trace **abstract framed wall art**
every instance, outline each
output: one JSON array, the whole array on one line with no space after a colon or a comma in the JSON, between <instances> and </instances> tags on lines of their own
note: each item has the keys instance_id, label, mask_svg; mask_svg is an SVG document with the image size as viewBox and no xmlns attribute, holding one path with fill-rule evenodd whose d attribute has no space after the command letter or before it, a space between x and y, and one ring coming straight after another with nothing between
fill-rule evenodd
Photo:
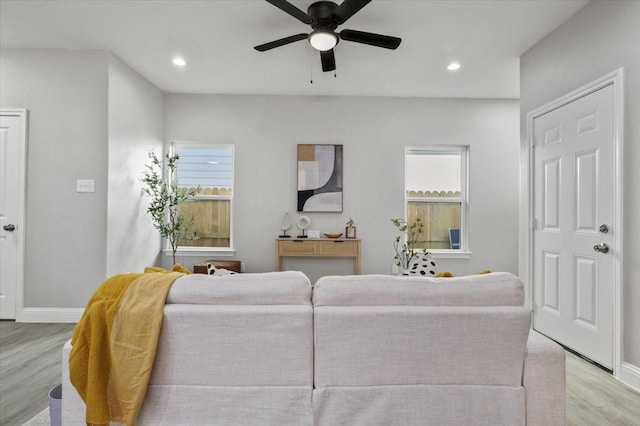
<instances>
[{"instance_id":1,"label":"abstract framed wall art","mask_svg":"<svg viewBox=\"0 0 640 426\"><path fill-rule=\"evenodd\" d=\"M297 212L342 212L343 200L343 146L326 144L298 144L297 149L297 180L298 184L297 197Z\"/></svg>"}]
</instances>

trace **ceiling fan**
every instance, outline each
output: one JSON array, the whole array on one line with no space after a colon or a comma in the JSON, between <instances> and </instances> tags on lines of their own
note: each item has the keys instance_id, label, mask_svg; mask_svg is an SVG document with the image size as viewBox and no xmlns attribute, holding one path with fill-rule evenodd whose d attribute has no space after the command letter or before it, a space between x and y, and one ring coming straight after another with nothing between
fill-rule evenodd
<instances>
[{"instance_id":1,"label":"ceiling fan","mask_svg":"<svg viewBox=\"0 0 640 426\"><path fill-rule=\"evenodd\" d=\"M344 29L339 32L334 31L372 0L345 0L339 5L331 1L317 1L310 5L306 13L286 0L265 0L302 22L311 26L313 30L310 34L301 33L253 47L258 51L262 52L308 38L310 45L320 52L322 67L324 72L336 70L335 57L333 49L340 40L355 42L390 49L395 49L401 44L401 38L354 30Z\"/></svg>"}]
</instances>

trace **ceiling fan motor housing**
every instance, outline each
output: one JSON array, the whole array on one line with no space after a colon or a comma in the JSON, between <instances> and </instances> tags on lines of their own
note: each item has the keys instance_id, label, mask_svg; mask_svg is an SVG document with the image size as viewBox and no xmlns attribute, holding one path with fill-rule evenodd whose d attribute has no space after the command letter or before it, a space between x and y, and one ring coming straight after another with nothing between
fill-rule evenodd
<instances>
[{"instance_id":1,"label":"ceiling fan motor housing","mask_svg":"<svg viewBox=\"0 0 640 426\"><path fill-rule=\"evenodd\" d=\"M342 23L336 15L333 14L338 5L336 3L329 1L319 1L310 5L307 12L314 21L310 24L313 29L321 29L333 31Z\"/></svg>"}]
</instances>

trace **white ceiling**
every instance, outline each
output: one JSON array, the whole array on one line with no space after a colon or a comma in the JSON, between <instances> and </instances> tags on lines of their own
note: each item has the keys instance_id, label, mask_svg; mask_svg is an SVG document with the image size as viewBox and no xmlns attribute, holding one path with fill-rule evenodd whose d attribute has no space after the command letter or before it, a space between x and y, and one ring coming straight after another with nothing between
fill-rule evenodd
<instances>
[{"instance_id":1,"label":"white ceiling","mask_svg":"<svg viewBox=\"0 0 640 426\"><path fill-rule=\"evenodd\" d=\"M56 0L0 0L0 44L2 48L40 48L105 49L111 51L165 92L180 93L266 94L287 95L336 95L492 98L519 98L519 56L560 25L585 5L589 0L482 0L446 1L423 0L404 1L375 0L361 10L337 30L346 28L402 37L402 45L395 51L344 41L336 47L337 78L333 72L322 74L318 52L313 53L305 40L262 53L255 51L253 46L302 32L309 32L309 27L263 0L220 1L216 0ZM173 55L182 55L189 63L182 70L171 64ZM461 62L462 68L453 73L446 70L446 65L453 60ZM293 4L305 11L312 0L292 0Z\"/></svg>"}]
</instances>

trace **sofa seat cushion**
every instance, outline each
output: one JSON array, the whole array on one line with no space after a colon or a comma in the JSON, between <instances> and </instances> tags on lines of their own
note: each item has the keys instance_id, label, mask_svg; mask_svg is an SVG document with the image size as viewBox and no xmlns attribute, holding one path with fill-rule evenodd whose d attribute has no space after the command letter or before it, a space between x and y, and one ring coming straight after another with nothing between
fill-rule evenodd
<instances>
[{"instance_id":1,"label":"sofa seat cushion","mask_svg":"<svg viewBox=\"0 0 640 426\"><path fill-rule=\"evenodd\" d=\"M295 271L240 274L217 276L201 274L186 275L175 281L167 297L166 304L191 304L226 305L311 305L311 287L309 279L301 272Z\"/></svg>"},{"instance_id":2,"label":"sofa seat cushion","mask_svg":"<svg viewBox=\"0 0 640 426\"><path fill-rule=\"evenodd\" d=\"M384 275L330 276L320 278L315 284L313 292L313 306L375 306L392 305L425 306L522 306L524 302L524 289L521 280L511 273L497 272L488 274L446 278L424 277L401 277Z\"/></svg>"}]
</instances>

